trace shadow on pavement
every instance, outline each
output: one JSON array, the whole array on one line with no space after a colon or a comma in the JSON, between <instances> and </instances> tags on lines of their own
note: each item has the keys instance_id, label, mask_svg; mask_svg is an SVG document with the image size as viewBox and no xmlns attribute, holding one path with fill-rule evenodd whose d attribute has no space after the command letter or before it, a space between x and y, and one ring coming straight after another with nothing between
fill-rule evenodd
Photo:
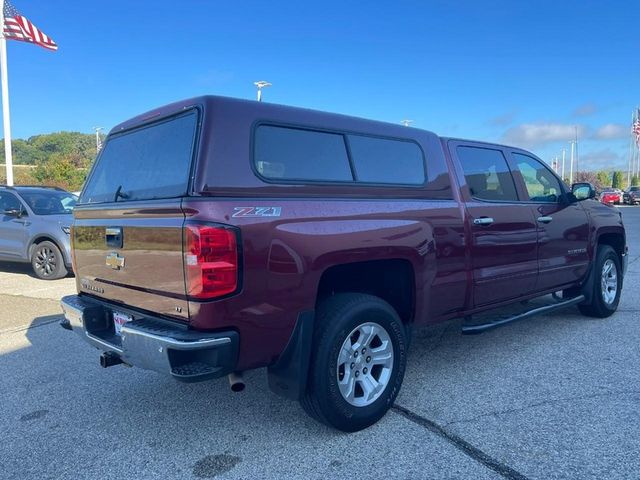
<instances>
[{"instance_id":1,"label":"shadow on pavement","mask_svg":"<svg viewBox=\"0 0 640 480\"><path fill-rule=\"evenodd\" d=\"M34 273L30 263L14 262L4 262L0 261L0 272L10 273L25 274L35 279L40 279ZM69 278L74 276L73 272L69 271L65 278ZM48 280L42 280L45 281L50 281Z\"/></svg>"}]
</instances>

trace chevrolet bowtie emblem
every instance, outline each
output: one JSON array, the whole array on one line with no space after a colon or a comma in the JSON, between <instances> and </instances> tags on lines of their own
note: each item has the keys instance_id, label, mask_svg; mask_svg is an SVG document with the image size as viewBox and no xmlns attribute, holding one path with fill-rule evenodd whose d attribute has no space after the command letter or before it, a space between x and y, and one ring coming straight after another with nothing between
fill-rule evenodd
<instances>
[{"instance_id":1,"label":"chevrolet bowtie emblem","mask_svg":"<svg viewBox=\"0 0 640 480\"><path fill-rule=\"evenodd\" d=\"M108 266L115 270L119 270L125 267L125 258L120 256L116 253L115 252L108 255L107 254L106 261L106 266Z\"/></svg>"}]
</instances>

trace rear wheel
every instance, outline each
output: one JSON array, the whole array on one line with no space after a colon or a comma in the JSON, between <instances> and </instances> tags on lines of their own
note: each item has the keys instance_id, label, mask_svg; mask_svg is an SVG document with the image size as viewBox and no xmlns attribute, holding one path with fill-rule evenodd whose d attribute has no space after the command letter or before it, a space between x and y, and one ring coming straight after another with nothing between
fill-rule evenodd
<instances>
[{"instance_id":1,"label":"rear wheel","mask_svg":"<svg viewBox=\"0 0 640 480\"><path fill-rule=\"evenodd\" d=\"M590 304L577 306L581 313L588 316L599 318L606 318L613 314L617 309L619 302L622 285L622 272L620 260L614 249L607 245L599 245L594 266L594 271Z\"/></svg>"},{"instance_id":2,"label":"rear wheel","mask_svg":"<svg viewBox=\"0 0 640 480\"><path fill-rule=\"evenodd\" d=\"M315 419L337 429L349 432L361 430L378 421L393 404L403 380L406 363L406 336L405 329L396 311L387 303L376 296L355 294L338 294L323 302L318 309L314 333L314 347L312 353L307 390L301 403L304 409Z\"/></svg>"},{"instance_id":3,"label":"rear wheel","mask_svg":"<svg viewBox=\"0 0 640 480\"><path fill-rule=\"evenodd\" d=\"M63 257L59 249L53 242L48 241L44 241L34 246L31 258L31 264L34 272L38 278L49 280L53 280L61 278L67 275L67 270L65 266Z\"/></svg>"}]
</instances>

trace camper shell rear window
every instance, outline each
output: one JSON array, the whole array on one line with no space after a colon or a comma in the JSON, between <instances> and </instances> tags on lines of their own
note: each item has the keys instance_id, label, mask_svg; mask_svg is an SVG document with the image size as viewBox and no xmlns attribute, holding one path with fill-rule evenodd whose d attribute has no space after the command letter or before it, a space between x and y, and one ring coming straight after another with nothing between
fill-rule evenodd
<instances>
[{"instance_id":1,"label":"camper shell rear window","mask_svg":"<svg viewBox=\"0 0 640 480\"><path fill-rule=\"evenodd\" d=\"M190 173L193 161L199 116L199 110L195 109L140 127L110 136L98 157L85 185L79 203L89 204L179 197L188 194Z\"/></svg>"}]
</instances>

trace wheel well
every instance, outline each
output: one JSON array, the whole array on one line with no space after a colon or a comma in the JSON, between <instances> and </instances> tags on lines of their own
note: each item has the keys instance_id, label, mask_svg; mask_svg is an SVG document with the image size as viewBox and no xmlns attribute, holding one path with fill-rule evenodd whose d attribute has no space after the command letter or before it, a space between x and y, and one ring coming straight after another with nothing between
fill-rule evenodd
<instances>
[{"instance_id":1,"label":"wheel well","mask_svg":"<svg viewBox=\"0 0 640 480\"><path fill-rule=\"evenodd\" d=\"M625 245L624 238L622 235L614 233L606 233L598 236L598 245L609 245L615 250L619 257L622 263L622 256L624 253L624 249Z\"/></svg>"},{"instance_id":2,"label":"wheel well","mask_svg":"<svg viewBox=\"0 0 640 480\"><path fill-rule=\"evenodd\" d=\"M28 256L30 261L35 246L45 241L52 242L57 247L61 254L65 263L67 262L67 258L66 258L64 250L60 246L57 241L50 237L44 236L39 236L33 240L28 250Z\"/></svg>"},{"instance_id":3,"label":"wheel well","mask_svg":"<svg viewBox=\"0 0 640 480\"><path fill-rule=\"evenodd\" d=\"M415 302L415 278L413 268L410 262L400 259L388 259L338 265L328 268L323 274L319 284L316 305L327 297L336 293L353 292L366 293L382 298L395 308L404 323L412 322Z\"/></svg>"}]
</instances>

